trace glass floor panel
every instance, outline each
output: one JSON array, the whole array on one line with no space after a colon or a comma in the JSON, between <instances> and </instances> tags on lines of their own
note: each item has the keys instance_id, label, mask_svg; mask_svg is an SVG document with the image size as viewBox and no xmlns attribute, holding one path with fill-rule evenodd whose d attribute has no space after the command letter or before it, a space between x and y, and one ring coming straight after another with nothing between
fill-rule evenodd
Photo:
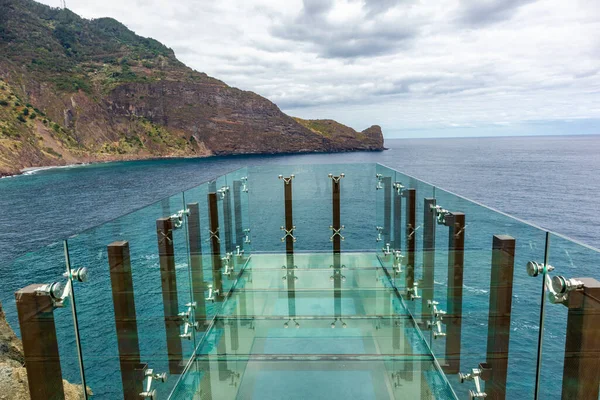
<instances>
[{"instance_id":1,"label":"glass floor panel","mask_svg":"<svg viewBox=\"0 0 600 400\"><path fill-rule=\"evenodd\" d=\"M292 284L295 290L302 290L306 289L319 290L334 290L334 268L327 269L282 269L278 270L268 269L252 269L243 271L241 278L236 287L248 290L274 289L275 290L288 290ZM341 268L340 287L341 290L357 288L366 289L382 289L391 286L387 274L382 268L374 269L353 269Z\"/></svg>"},{"instance_id":2,"label":"glass floor panel","mask_svg":"<svg viewBox=\"0 0 600 400\"><path fill-rule=\"evenodd\" d=\"M332 268L333 255L325 253L313 254L293 254L293 268L281 268L291 260L284 254L254 254L248 259L196 349L194 356L172 395L172 399L418 399L452 399L456 398L422 334L375 253L347 253L341 255L341 268Z\"/></svg>"},{"instance_id":3,"label":"glass floor panel","mask_svg":"<svg viewBox=\"0 0 600 400\"><path fill-rule=\"evenodd\" d=\"M410 316L393 288L377 290L323 290L319 291L311 290L256 290L252 291L234 289L220 311L221 316L236 316L241 318L251 316L274 317L286 317L290 316L303 317L328 316L337 315L343 318L350 316Z\"/></svg>"},{"instance_id":4,"label":"glass floor panel","mask_svg":"<svg viewBox=\"0 0 600 400\"><path fill-rule=\"evenodd\" d=\"M185 378L178 388L175 398L232 400L233 399L289 400L320 399L326 400L337 399L354 399L359 400L378 399L455 399L453 393L446 381L442 377L431 360L416 358L381 357L377 358L288 357L275 359L260 357L197 357Z\"/></svg>"},{"instance_id":5,"label":"glass floor panel","mask_svg":"<svg viewBox=\"0 0 600 400\"><path fill-rule=\"evenodd\" d=\"M266 355L264 354L278 355L282 354L289 355L307 354L324 355L379 355L402 356L430 356L429 350L416 331L411 318L360 318L346 319L331 317L315 319L283 318L279 319L259 319L217 318L210 334L214 335L211 341L206 341L196 354L220 355L241 354Z\"/></svg>"}]
</instances>

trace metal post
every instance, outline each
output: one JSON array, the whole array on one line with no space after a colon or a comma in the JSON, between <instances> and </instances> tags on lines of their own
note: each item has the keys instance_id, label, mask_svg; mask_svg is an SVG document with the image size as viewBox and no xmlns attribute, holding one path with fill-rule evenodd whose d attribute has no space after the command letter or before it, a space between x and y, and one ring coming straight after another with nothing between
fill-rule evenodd
<instances>
[{"instance_id":1,"label":"metal post","mask_svg":"<svg viewBox=\"0 0 600 400\"><path fill-rule=\"evenodd\" d=\"M285 228L286 232L293 232L294 228L293 223L293 209L292 188L293 180L290 176L289 180L284 180L284 195L285 217ZM286 235L285 241L286 245L286 254L293 254L294 250L294 238L290 235Z\"/></svg>"},{"instance_id":2,"label":"metal post","mask_svg":"<svg viewBox=\"0 0 600 400\"><path fill-rule=\"evenodd\" d=\"M21 332L25 363L31 400L60 400L65 398L54 316L54 304L50 294L42 294L37 291L45 285L34 284L19 290L15 294L18 315Z\"/></svg>"},{"instance_id":3,"label":"metal post","mask_svg":"<svg viewBox=\"0 0 600 400\"><path fill-rule=\"evenodd\" d=\"M335 178L332 182L332 207L333 213L332 217L333 237L333 250L334 254L341 254L341 242L342 236L339 234L335 234L335 232L340 232L341 228L341 216L340 193L340 180L335 180Z\"/></svg>"},{"instance_id":4,"label":"metal post","mask_svg":"<svg viewBox=\"0 0 600 400\"><path fill-rule=\"evenodd\" d=\"M170 218L161 218L156 221L160 267L162 290L165 325L167 340L167 348L169 364L169 370L171 374L180 374L184 369L183 360L182 347L180 335L180 321L179 312L173 240L173 226Z\"/></svg>"},{"instance_id":5,"label":"metal post","mask_svg":"<svg viewBox=\"0 0 600 400\"><path fill-rule=\"evenodd\" d=\"M290 320L296 318L295 285L296 278L295 274L294 249L294 238L290 235L286 235L285 239L286 247L286 276L288 303L288 317ZM285 228L286 232L293 232L294 227L293 220L293 185L293 179L291 175L289 178L284 179L279 177L284 180L284 198L285 220Z\"/></svg>"},{"instance_id":6,"label":"metal post","mask_svg":"<svg viewBox=\"0 0 600 400\"><path fill-rule=\"evenodd\" d=\"M225 245L225 251L228 253L232 253L234 249L233 242L233 229L232 225L231 202L231 198L230 189L227 185L226 187L222 188L223 192L222 205L223 203L223 214ZM233 276L230 277L233 278Z\"/></svg>"},{"instance_id":7,"label":"metal post","mask_svg":"<svg viewBox=\"0 0 600 400\"><path fill-rule=\"evenodd\" d=\"M140 362L140 354L134 293L129 246L128 241L117 241L107 246L109 268L111 281L113 302L119 354L124 400L139 400L139 395L143 390L143 381L137 378L136 368Z\"/></svg>"},{"instance_id":8,"label":"metal post","mask_svg":"<svg viewBox=\"0 0 600 400\"><path fill-rule=\"evenodd\" d=\"M200 329L204 330L207 322L205 299L205 291L206 287L203 274L203 265L201 244L200 213L198 203L191 203L187 205L189 211L188 220L188 232L189 240L190 262L191 266L193 301L196 302L195 315L195 320L198 324Z\"/></svg>"},{"instance_id":9,"label":"metal post","mask_svg":"<svg viewBox=\"0 0 600 400\"><path fill-rule=\"evenodd\" d=\"M222 281L222 265L220 243L219 221L218 214L218 202L216 193L209 193L208 196L209 211L210 227L210 235L213 271L213 291L217 291L214 297L216 301L222 301L224 297Z\"/></svg>"},{"instance_id":10,"label":"metal post","mask_svg":"<svg viewBox=\"0 0 600 400\"><path fill-rule=\"evenodd\" d=\"M243 212L241 196L242 194L242 182L239 180L235 180L233 183L233 197L234 207L235 229L235 245L239 246L242 250L244 247L244 240L245 236L243 230Z\"/></svg>"},{"instance_id":11,"label":"metal post","mask_svg":"<svg viewBox=\"0 0 600 400\"><path fill-rule=\"evenodd\" d=\"M402 238L402 190L396 190L394 195L393 214L394 218L393 231L393 248L396 250L401 250L402 246L401 238Z\"/></svg>"},{"instance_id":12,"label":"metal post","mask_svg":"<svg viewBox=\"0 0 600 400\"><path fill-rule=\"evenodd\" d=\"M513 284L515 248L515 239L505 235L494 235L493 242L490 287L489 315L487 345L487 363L491 369L491 373L485 385L485 390L488 399L493 400L506 399L506 390L509 347Z\"/></svg>"},{"instance_id":13,"label":"metal post","mask_svg":"<svg viewBox=\"0 0 600 400\"><path fill-rule=\"evenodd\" d=\"M414 287L414 271L416 247L416 189L406 189L403 193L407 199L406 206L406 244L407 258L406 275L405 279L406 283L406 289L411 291Z\"/></svg>"},{"instance_id":14,"label":"metal post","mask_svg":"<svg viewBox=\"0 0 600 400\"><path fill-rule=\"evenodd\" d=\"M464 213L453 213L446 217L446 224L449 228L448 282L447 297L447 314L445 318L446 322L446 365L444 367L444 372L450 374L459 373L461 350L462 310L463 280L464 258L464 239L465 217Z\"/></svg>"},{"instance_id":15,"label":"metal post","mask_svg":"<svg viewBox=\"0 0 600 400\"><path fill-rule=\"evenodd\" d=\"M574 278L584 284L582 289L570 293L567 301L568 313L563 375L562 399L597 400L599 396L600 376L600 282L592 278Z\"/></svg>"},{"instance_id":16,"label":"metal post","mask_svg":"<svg viewBox=\"0 0 600 400\"><path fill-rule=\"evenodd\" d=\"M423 274L421 290L422 290L422 321L429 321L431 318L431 310L427 302L433 300L434 290L435 249L435 243L436 225L437 225L435 208L436 204L436 198L424 198L424 205L423 230ZM428 329L426 324L423 324L421 328Z\"/></svg>"},{"instance_id":17,"label":"metal post","mask_svg":"<svg viewBox=\"0 0 600 400\"><path fill-rule=\"evenodd\" d=\"M392 177L383 177L382 180L384 188L383 192L384 196L384 245L390 243L392 235L391 222L392 224L392 210L391 199L392 181Z\"/></svg>"},{"instance_id":18,"label":"metal post","mask_svg":"<svg viewBox=\"0 0 600 400\"><path fill-rule=\"evenodd\" d=\"M332 226L331 224L332 235L330 239L333 243L333 273L332 277L333 283L334 305L334 320L332 324L332 328L336 327L338 320L342 327L347 326L342 319L342 293L341 286L344 279L342 272L341 257L341 241L344 239L341 233L344 227L341 223L341 180L345 175L334 176L329 173L329 177L332 181Z\"/></svg>"}]
</instances>

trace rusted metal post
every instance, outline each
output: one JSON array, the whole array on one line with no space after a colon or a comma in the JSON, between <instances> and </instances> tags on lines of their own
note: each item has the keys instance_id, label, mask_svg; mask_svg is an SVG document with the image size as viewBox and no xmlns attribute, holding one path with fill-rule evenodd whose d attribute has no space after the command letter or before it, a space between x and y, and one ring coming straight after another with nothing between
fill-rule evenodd
<instances>
[{"instance_id":1,"label":"rusted metal post","mask_svg":"<svg viewBox=\"0 0 600 400\"><path fill-rule=\"evenodd\" d=\"M342 233L344 227L341 223L341 180L346 175L342 174L335 176L329 174L332 184L332 223L330 227L332 234L330 238L333 244L333 274L331 278L333 282L334 312L334 321L331 326L335 328L338 322L344 327L346 327L345 323L342 319L342 292L341 288L342 282L345 279L342 274L341 255L341 241L344 240Z\"/></svg>"},{"instance_id":2,"label":"rusted metal post","mask_svg":"<svg viewBox=\"0 0 600 400\"><path fill-rule=\"evenodd\" d=\"M234 207L235 229L235 245L240 247L240 249L244 249L243 215L242 192L242 182L239 180L235 180L233 183L233 199Z\"/></svg>"},{"instance_id":3,"label":"rusted metal post","mask_svg":"<svg viewBox=\"0 0 600 400\"><path fill-rule=\"evenodd\" d=\"M562 399L597 400L599 396L600 376L600 282L592 278L574 278L584 284L581 290L570 292L567 303L568 313L563 375Z\"/></svg>"},{"instance_id":4,"label":"rusted metal post","mask_svg":"<svg viewBox=\"0 0 600 400\"><path fill-rule=\"evenodd\" d=\"M293 221L293 204L292 189L293 181L292 177L284 179L284 196L285 218L285 232L293 232L294 228ZM294 250L294 237L291 235L286 235L285 239L286 247L286 254L293 254Z\"/></svg>"},{"instance_id":5,"label":"rusted metal post","mask_svg":"<svg viewBox=\"0 0 600 400\"><path fill-rule=\"evenodd\" d=\"M188 220L188 230L189 244L190 260L192 280L192 285L193 301L196 302L195 315L195 321L198 322L199 329L204 330L207 322L205 298L205 292L206 286L204 281L201 239L200 216L199 203L191 203L187 205L189 211Z\"/></svg>"},{"instance_id":6,"label":"rusted metal post","mask_svg":"<svg viewBox=\"0 0 600 400\"><path fill-rule=\"evenodd\" d=\"M422 321L429 321L431 318L431 310L427 302L433 300L434 290L435 247L435 236L437 223L435 210L436 202L436 198L424 198L424 205L423 230L423 273L421 291L422 289ZM428 329L427 325L423 324L421 328Z\"/></svg>"},{"instance_id":7,"label":"rusted metal post","mask_svg":"<svg viewBox=\"0 0 600 400\"><path fill-rule=\"evenodd\" d=\"M226 253L232 253L234 248L233 243L233 228L232 224L231 201L231 195L229 186L222 187L223 195L222 199L223 211L223 220L224 226L223 228L225 240L225 249Z\"/></svg>"},{"instance_id":8,"label":"rusted metal post","mask_svg":"<svg viewBox=\"0 0 600 400\"><path fill-rule=\"evenodd\" d=\"M451 374L459 373L461 352L462 310L463 284L465 225L465 214L461 213L452 213L446 217L446 224L449 228L448 282L447 295L447 314L445 318L446 324L446 364L444 367L444 372Z\"/></svg>"},{"instance_id":9,"label":"rusted metal post","mask_svg":"<svg viewBox=\"0 0 600 400\"><path fill-rule=\"evenodd\" d=\"M415 264L416 242L416 189L406 189L403 194L407 200L406 203L406 256L407 262L405 280L406 289L410 290L414 289L414 270Z\"/></svg>"},{"instance_id":10,"label":"rusted metal post","mask_svg":"<svg viewBox=\"0 0 600 400\"><path fill-rule=\"evenodd\" d=\"M402 190L400 189L394 192L393 216L394 220L393 229L393 248L396 250L401 250L402 246L402 229L403 231L402 222Z\"/></svg>"},{"instance_id":11,"label":"rusted metal post","mask_svg":"<svg viewBox=\"0 0 600 400\"><path fill-rule=\"evenodd\" d=\"M179 310L173 238L173 225L170 218L161 218L156 221L159 257L165 325L167 341L167 349L169 365L169 370L171 374L180 374L184 369L183 360L182 347L180 335L180 326L181 320L178 314Z\"/></svg>"},{"instance_id":12,"label":"rusted metal post","mask_svg":"<svg viewBox=\"0 0 600 400\"><path fill-rule=\"evenodd\" d=\"M294 249L294 244L295 240L293 236L286 234L285 238L286 250L286 274L285 279L287 284L288 306L288 316L290 320L296 318L295 285L296 278L295 274ZM285 221L285 232L293 232L294 228L293 219L293 176L286 178L280 177L284 183L284 199Z\"/></svg>"},{"instance_id":13,"label":"rusted metal post","mask_svg":"<svg viewBox=\"0 0 600 400\"><path fill-rule=\"evenodd\" d=\"M489 400L501 400L506 398L506 390L510 333L514 268L515 246L515 239L505 235L495 235L493 239L490 290L487 348L487 363L491 369L491 373L485 385L485 391Z\"/></svg>"},{"instance_id":14,"label":"rusted metal post","mask_svg":"<svg viewBox=\"0 0 600 400\"><path fill-rule=\"evenodd\" d=\"M213 288L215 301L222 301L224 298L222 280L222 265L220 239L218 209L218 201L216 193L209 193L208 195L210 230L210 237L212 258L213 282Z\"/></svg>"},{"instance_id":15,"label":"rusted metal post","mask_svg":"<svg viewBox=\"0 0 600 400\"><path fill-rule=\"evenodd\" d=\"M342 237L340 233L342 228L341 221L341 214L340 191L340 179L332 179L332 224L333 254L341 254L341 243ZM340 232L337 235L336 232Z\"/></svg>"},{"instance_id":16,"label":"rusted metal post","mask_svg":"<svg viewBox=\"0 0 600 400\"><path fill-rule=\"evenodd\" d=\"M124 400L139 400L139 395L143 390L143 380L137 379L136 369L140 361L140 351L139 347L137 323L129 245L128 241L117 241L107 246L109 268L111 280L113 303L121 372Z\"/></svg>"},{"instance_id":17,"label":"rusted metal post","mask_svg":"<svg viewBox=\"0 0 600 400\"><path fill-rule=\"evenodd\" d=\"M392 234L392 206L391 202L392 200L391 195L392 185L392 181L391 177L382 177L384 201L384 221L383 225L384 229L384 245L391 242Z\"/></svg>"},{"instance_id":18,"label":"rusted metal post","mask_svg":"<svg viewBox=\"0 0 600 400\"><path fill-rule=\"evenodd\" d=\"M65 398L54 316L54 304L50 294L42 294L37 291L46 285L34 284L26 287L15 292L15 296L20 327L30 395L32 400L61 400Z\"/></svg>"}]
</instances>

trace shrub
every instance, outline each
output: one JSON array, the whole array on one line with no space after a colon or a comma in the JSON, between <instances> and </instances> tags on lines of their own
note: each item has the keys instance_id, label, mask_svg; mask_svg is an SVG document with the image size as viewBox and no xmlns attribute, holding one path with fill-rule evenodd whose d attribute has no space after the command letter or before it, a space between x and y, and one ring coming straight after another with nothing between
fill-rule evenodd
<instances>
[{"instance_id":1,"label":"shrub","mask_svg":"<svg viewBox=\"0 0 600 400\"><path fill-rule=\"evenodd\" d=\"M18 120L24 123L26 122L25 118L21 115L20 114L17 118Z\"/></svg>"},{"instance_id":2,"label":"shrub","mask_svg":"<svg viewBox=\"0 0 600 400\"><path fill-rule=\"evenodd\" d=\"M23 110L23 115L25 116L29 115L29 110L30 109L26 108L24 109Z\"/></svg>"},{"instance_id":3,"label":"shrub","mask_svg":"<svg viewBox=\"0 0 600 400\"><path fill-rule=\"evenodd\" d=\"M53 123L52 128L55 132L59 133L60 131L60 127L57 123Z\"/></svg>"},{"instance_id":4,"label":"shrub","mask_svg":"<svg viewBox=\"0 0 600 400\"><path fill-rule=\"evenodd\" d=\"M15 107L20 107L21 105L18 101L14 103Z\"/></svg>"},{"instance_id":5,"label":"shrub","mask_svg":"<svg viewBox=\"0 0 600 400\"><path fill-rule=\"evenodd\" d=\"M31 119L35 119L36 118L36 114L34 113L33 113L28 117Z\"/></svg>"},{"instance_id":6,"label":"shrub","mask_svg":"<svg viewBox=\"0 0 600 400\"><path fill-rule=\"evenodd\" d=\"M44 151L56 157L61 158L62 158L62 156L61 154L57 152L53 149L49 147L45 147L47 148L44 148Z\"/></svg>"},{"instance_id":7,"label":"shrub","mask_svg":"<svg viewBox=\"0 0 600 400\"><path fill-rule=\"evenodd\" d=\"M5 100L0 100L0 105L3 106L7 106L10 104Z\"/></svg>"},{"instance_id":8,"label":"shrub","mask_svg":"<svg viewBox=\"0 0 600 400\"><path fill-rule=\"evenodd\" d=\"M26 107L31 108L33 108L31 104L30 103L26 103Z\"/></svg>"}]
</instances>

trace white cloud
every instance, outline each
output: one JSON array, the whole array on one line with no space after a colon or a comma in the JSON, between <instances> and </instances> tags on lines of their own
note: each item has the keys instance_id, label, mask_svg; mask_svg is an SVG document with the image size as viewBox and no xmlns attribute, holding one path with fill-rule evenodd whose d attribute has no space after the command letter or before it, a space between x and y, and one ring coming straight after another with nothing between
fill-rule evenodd
<instances>
[{"instance_id":1,"label":"white cloud","mask_svg":"<svg viewBox=\"0 0 600 400\"><path fill-rule=\"evenodd\" d=\"M107 16L116 18L141 35L153 37L173 48L180 59L190 66L240 88L254 91L272 100L289 113L307 118L332 117L361 130L374 123L382 125L385 132L401 135L404 129L434 132L453 127L503 126L508 127L531 122L600 119L600 17L600 3L594 0L439 0L433 3L413 0L258 0L184 1L177 3L164 0L115 1L72 0L67 3L71 9L87 18ZM59 0L44 0L48 5L59 6Z\"/></svg>"}]
</instances>

